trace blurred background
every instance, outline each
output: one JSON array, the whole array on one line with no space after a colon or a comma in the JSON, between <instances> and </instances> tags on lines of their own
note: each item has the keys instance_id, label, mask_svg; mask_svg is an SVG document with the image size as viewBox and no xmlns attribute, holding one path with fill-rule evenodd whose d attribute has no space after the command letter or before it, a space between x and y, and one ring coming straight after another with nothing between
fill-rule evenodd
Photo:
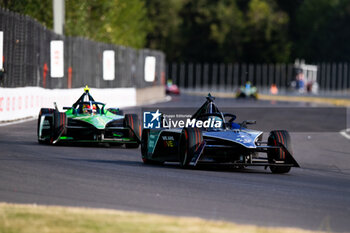
<instances>
[{"instance_id":1,"label":"blurred background","mask_svg":"<svg viewBox=\"0 0 350 233\"><path fill-rule=\"evenodd\" d=\"M111 1L85 0L65 1L65 19L62 36L46 32L47 39L64 39L66 54L65 77L69 76L68 69L72 67L74 80L72 86L90 85L96 87L143 86L152 85L142 82L144 56L157 56L156 77L157 84L176 84L184 90L213 90L229 92L234 91L249 82L261 92L271 93L271 87L277 86L279 93L302 93L347 96L349 92L350 30L346 30L350 22L350 1L346 0L168 0L115 0ZM4 67L8 66L8 74L12 74L12 80L4 80L3 85L9 87L30 85L43 86L43 77L29 81L31 74L19 77L11 66L24 62L35 68L28 72L43 76L44 66L47 61L42 52L38 52L41 58L30 58L28 62L13 60L11 56L17 52L20 57L35 53L22 50L44 37L41 33L31 35L29 27L32 18L38 21L46 31L53 29L53 1L29 0L0 0L1 16L0 29L5 32L4 49ZM97 81L102 69L99 65L100 53L106 48L115 50L117 55L116 64L117 79L124 80L117 83ZM66 81L56 83L48 81L44 84L48 87L69 88ZM6 39L6 30L11 30L13 38ZM18 15L11 12L27 15L31 18ZM84 58L84 64L79 63ZM11 54L5 55L12 50Z\"/></svg>"}]
</instances>

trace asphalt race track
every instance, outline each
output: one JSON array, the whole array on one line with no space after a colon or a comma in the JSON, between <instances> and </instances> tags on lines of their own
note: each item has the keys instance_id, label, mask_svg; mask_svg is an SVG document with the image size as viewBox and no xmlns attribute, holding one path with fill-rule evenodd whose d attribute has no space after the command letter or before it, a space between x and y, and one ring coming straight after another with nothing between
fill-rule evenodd
<instances>
[{"instance_id":1,"label":"asphalt race track","mask_svg":"<svg viewBox=\"0 0 350 233\"><path fill-rule=\"evenodd\" d=\"M140 150L103 145L91 146L56 146L38 145L36 137L36 120L0 127L0 202L31 203L50 205L83 206L138 211L183 216L196 216L204 218L268 226L287 226L315 230L342 232L350 230L350 141L334 130L329 132L314 130L315 126L311 121L324 118L324 125L331 120L324 110L300 103L274 103L258 101L238 101L231 99L217 99L218 106L235 107L253 106L254 115L249 118L258 120L258 124L253 127L259 129L259 119L264 119L265 108L284 107L303 107L307 109L316 109L313 117L308 117L308 111L303 115L297 115L290 111L280 111L278 118L281 124L288 128L298 127L298 123L305 125L304 130L297 130L291 133L295 158L303 168L293 168L290 173L283 175L272 174L263 168L252 168L241 170L224 167L203 167L198 169L182 170L175 164L167 164L163 166L147 165L142 164ZM159 107L199 107L204 99L199 97L184 96L175 98L170 102L154 105L155 109ZM267 119L264 128L273 127L274 120ZM141 112L140 107L128 110ZM308 130L307 125L313 126Z\"/></svg>"}]
</instances>

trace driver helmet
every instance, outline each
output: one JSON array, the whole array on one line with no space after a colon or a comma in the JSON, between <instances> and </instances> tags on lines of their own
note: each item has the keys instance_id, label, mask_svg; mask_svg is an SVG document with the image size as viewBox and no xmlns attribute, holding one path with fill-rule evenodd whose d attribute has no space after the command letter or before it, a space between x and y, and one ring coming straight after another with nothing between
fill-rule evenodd
<instances>
[{"instance_id":1,"label":"driver helmet","mask_svg":"<svg viewBox=\"0 0 350 233\"><path fill-rule=\"evenodd\" d=\"M91 108L89 104L84 104L82 108L84 114L85 113L86 114L90 112L88 111L92 109Z\"/></svg>"},{"instance_id":2,"label":"driver helmet","mask_svg":"<svg viewBox=\"0 0 350 233\"><path fill-rule=\"evenodd\" d=\"M83 107L83 113L96 113L96 106L94 103L92 106L88 104L84 104Z\"/></svg>"}]
</instances>

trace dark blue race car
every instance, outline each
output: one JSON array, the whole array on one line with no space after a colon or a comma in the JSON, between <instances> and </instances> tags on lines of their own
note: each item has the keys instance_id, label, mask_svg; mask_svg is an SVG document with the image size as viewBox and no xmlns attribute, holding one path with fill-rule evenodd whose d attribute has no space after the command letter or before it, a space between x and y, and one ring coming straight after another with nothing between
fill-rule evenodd
<instances>
[{"instance_id":1,"label":"dark blue race car","mask_svg":"<svg viewBox=\"0 0 350 233\"><path fill-rule=\"evenodd\" d=\"M267 141L262 141L263 132L246 128L250 124L255 124L255 121L244 121L241 123L235 123L236 116L229 113L224 113L220 111L214 102L214 98L209 94L205 102L189 120L191 127L177 128L164 127L152 129L143 129L141 145L142 157L143 162L147 164L162 164L165 162L179 162L181 167L185 168L192 167L202 164L231 164L235 167L243 168L249 166L262 166L269 167L273 173L286 173L290 171L291 167L300 167L292 155L291 139L289 133L284 130L277 130L271 131ZM207 121L214 121L215 124L207 124L207 127L196 127L199 125L193 123L196 121L202 121L201 126Z\"/></svg>"}]
</instances>

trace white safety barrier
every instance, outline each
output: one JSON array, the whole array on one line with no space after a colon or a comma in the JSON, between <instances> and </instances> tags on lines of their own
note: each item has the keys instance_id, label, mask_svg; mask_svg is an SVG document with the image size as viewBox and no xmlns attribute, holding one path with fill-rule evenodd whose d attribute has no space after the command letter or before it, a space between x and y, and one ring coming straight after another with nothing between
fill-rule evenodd
<instances>
[{"instance_id":1,"label":"white safety barrier","mask_svg":"<svg viewBox=\"0 0 350 233\"><path fill-rule=\"evenodd\" d=\"M26 87L22 88L0 88L0 121L8 121L30 117L37 116L39 112L40 108L54 108L54 102L56 102L59 109L61 112L63 107L70 107L83 93L83 88L69 89L45 89L38 87ZM91 88L90 93L96 101L107 104L106 107L117 107L119 108L136 105L136 88L119 88L103 89Z\"/></svg>"}]
</instances>

